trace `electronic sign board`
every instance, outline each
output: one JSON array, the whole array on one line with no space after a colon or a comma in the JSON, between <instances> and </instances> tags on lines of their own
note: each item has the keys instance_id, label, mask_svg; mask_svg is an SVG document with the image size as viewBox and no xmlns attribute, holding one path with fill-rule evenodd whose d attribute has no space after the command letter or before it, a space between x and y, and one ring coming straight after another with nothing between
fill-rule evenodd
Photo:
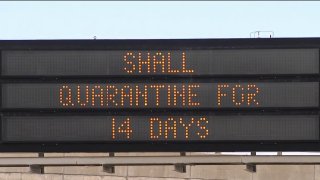
<instances>
[{"instance_id":1,"label":"electronic sign board","mask_svg":"<svg viewBox=\"0 0 320 180\"><path fill-rule=\"evenodd\" d=\"M0 152L73 152L138 151L284 151L301 151L320 150L319 95L319 65L320 38L295 38L291 39L215 39L165 40L76 40L0 41Z\"/></svg>"}]
</instances>

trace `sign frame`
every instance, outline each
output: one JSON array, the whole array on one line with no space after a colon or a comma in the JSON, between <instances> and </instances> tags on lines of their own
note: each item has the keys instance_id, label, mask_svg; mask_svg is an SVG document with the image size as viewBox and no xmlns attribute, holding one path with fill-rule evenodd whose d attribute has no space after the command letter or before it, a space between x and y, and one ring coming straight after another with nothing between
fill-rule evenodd
<instances>
[{"instance_id":1,"label":"sign frame","mask_svg":"<svg viewBox=\"0 0 320 180\"><path fill-rule=\"evenodd\" d=\"M0 65L2 60L1 50L121 50L125 49L148 50L160 49L165 50L204 49L288 49L314 48L319 49L320 55L320 38L272 38L268 39L261 38L257 39L190 39L158 40L0 40ZM66 143L52 142L30 143L7 143L0 140L0 152L148 152L207 152L260 151L320 151L320 140L314 141L246 141L200 142L136 142L132 143L128 142L110 143ZM189 79L193 81L227 80L239 82L256 80L263 81L267 80L298 81L314 81L319 82L320 77L320 73L315 74L293 74L281 75L277 74L269 75L242 75L241 77L237 75L223 76L161 76L163 75L139 76L135 77L137 81L143 81L147 80L156 81L177 81L185 79ZM319 115L319 107L315 108L267 108L248 110L227 109L220 111L214 111L207 109L199 110L194 114L229 113L258 114L276 114ZM0 84L8 82L35 82L40 81L53 82L57 81L62 82L71 80L79 83L81 78L86 81L100 81L107 77L103 76L86 77L76 76L63 77L55 76L31 76L27 77L3 76L0 68ZM0 109L1 116L6 115L22 114L33 115L42 115L55 113L68 114L95 113L104 114L111 114L117 112L112 110L97 110L93 111L89 109L82 112L71 110L64 110L50 109L38 110L14 109L10 110ZM163 114L168 113L168 109L156 110L155 112L150 109L137 111L135 110L121 110L121 114L138 113L136 114L155 113ZM130 80L130 77L112 77L112 81L118 82ZM186 114L195 113L188 110L175 110L176 114ZM2 123L0 123L0 129L2 129Z\"/></svg>"}]
</instances>

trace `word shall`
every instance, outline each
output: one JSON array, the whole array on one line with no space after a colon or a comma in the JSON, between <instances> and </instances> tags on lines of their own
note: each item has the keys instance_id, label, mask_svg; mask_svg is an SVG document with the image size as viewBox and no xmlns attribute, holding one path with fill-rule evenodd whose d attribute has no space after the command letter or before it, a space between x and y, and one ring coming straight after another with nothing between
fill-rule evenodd
<instances>
[{"instance_id":1,"label":"word shall","mask_svg":"<svg viewBox=\"0 0 320 180\"><path fill-rule=\"evenodd\" d=\"M127 52L123 57L124 64L125 66L123 69L126 73L131 74L136 73L140 74L141 73L173 73L171 74L180 73L190 74L194 73L194 69L188 69L187 66L186 53L182 52L180 57L179 59L175 59L175 63L173 66L171 54L170 52L153 52L155 53L147 52L144 53L140 52Z\"/></svg>"}]
</instances>

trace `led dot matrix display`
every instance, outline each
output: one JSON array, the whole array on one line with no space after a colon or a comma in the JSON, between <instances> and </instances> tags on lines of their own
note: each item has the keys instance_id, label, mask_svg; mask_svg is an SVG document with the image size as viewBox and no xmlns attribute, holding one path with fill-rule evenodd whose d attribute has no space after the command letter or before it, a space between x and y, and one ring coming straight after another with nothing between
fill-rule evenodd
<instances>
[{"instance_id":1,"label":"led dot matrix display","mask_svg":"<svg viewBox=\"0 0 320 180\"><path fill-rule=\"evenodd\" d=\"M50 151L54 152L81 151L127 151L231 151L244 150L248 151L269 150L280 151L292 146L289 150L320 149L318 145L308 143L319 143L319 66L320 38L309 39L237 39L151 40L94 40L0 41L0 106L1 122L0 151L30 151L31 147L35 152Z\"/></svg>"}]
</instances>

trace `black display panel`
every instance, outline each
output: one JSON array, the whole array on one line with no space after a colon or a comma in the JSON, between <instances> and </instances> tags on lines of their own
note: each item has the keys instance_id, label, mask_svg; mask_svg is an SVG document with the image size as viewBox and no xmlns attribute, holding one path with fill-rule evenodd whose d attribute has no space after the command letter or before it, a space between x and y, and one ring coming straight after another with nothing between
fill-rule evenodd
<instances>
[{"instance_id":1,"label":"black display panel","mask_svg":"<svg viewBox=\"0 0 320 180\"><path fill-rule=\"evenodd\" d=\"M103 109L114 108L182 108L190 109L207 108L253 108L276 107L319 107L319 82L269 82L225 83L220 83L102 83L98 84L86 83L20 83L14 84L8 83L2 84L2 108L22 108L26 109L49 108L70 108L74 109L81 108L99 108Z\"/></svg>"},{"instance_id":2,"label":"black display panel","mask_svg":"<svg viewBox=\"0 0 320 180\"><path fill-rule=\"evenodd\" d=\"M261 140L265 141L274 140L278 141L283 140L319 140L319 115L241 115L185 116L96 116L78 115L80 116L4 116L2 119L2 137L4 142L48 142L52 141L57 142L90 142L94 141L111 142L117 142L126 141L130 142L139 141L198 141L202 142L219 141L251 141Z\"/></svg>"},{"instance_id":3,"label":"black display panel","mask_svg":"<svg viewBox=\"0 0 320 180\"><path fill-rule=\"evenodd\" d=\"M255 75L272 75L277 74L281 75L292 74L319 74L319 49L244 49L202 50L197 47L195 51L190 49L182 50L109 50L2 50L1 71L3 76L109 76L156 75Z\"/></svg>"},{"instance_id":4,"label":"black display panel","mask_svg":"<svg viewBox=\"0 0 320 180\"><path fill-rule=\"evenodd\" d=\"M319 80L320 38L260 38L258 39L192 39L144 40L26 40L0 40L0 152L146 152L151 151L174 152L281 151L320 151Z\"/></svg>"}]
</instances>

